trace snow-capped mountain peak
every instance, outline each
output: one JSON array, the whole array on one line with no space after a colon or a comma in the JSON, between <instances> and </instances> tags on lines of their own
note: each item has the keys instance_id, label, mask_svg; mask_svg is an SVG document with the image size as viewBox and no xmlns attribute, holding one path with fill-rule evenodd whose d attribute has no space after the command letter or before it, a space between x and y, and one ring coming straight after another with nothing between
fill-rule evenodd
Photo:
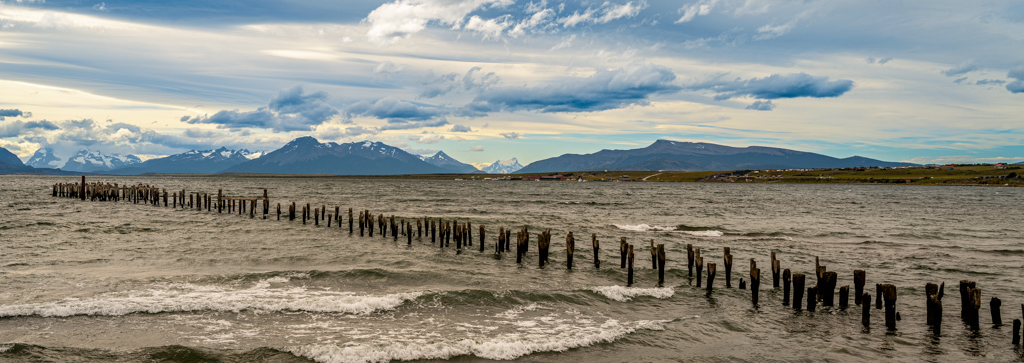
<instances>
[{"instance_id":1,"label":"snow-capped mountain peak","mask_svg":"<svg viewBox=\"0 0 1024 363\"><path fill-rule=\"evenodd\" d=\"M518 162L517 158L513 157L512 159L506 160L498 160L488 166L481 170L489 174L509 174L514 173L523 168L523 166Z\"/></svg>"},{"instance_id":2,"label":"snow-capped mountain peak","mask_svg":"<svg viewBox=\"0 0 1024 363\"><path fill-rule=\"evenodd\" d=\"M52 148L45 147L37 150L28 161L26 165L36 168L58 168L61 164L62 159L56 156Z\"/></svg>"},{"instance_id":3,"label":"snow-capped mountain peak","mask_svg":"<svg viewBox=\"0 0 1024 363\"><path fill-rule=\"evenodd\" d=\"M100 151L91 151L88 149L83 149L69 158L61 169L69 171L94 172L102 172L142 163L142 160L136 156L131 154L123 155L115 153L111 154L104 154Z\"/></svg>"}]
</instances>

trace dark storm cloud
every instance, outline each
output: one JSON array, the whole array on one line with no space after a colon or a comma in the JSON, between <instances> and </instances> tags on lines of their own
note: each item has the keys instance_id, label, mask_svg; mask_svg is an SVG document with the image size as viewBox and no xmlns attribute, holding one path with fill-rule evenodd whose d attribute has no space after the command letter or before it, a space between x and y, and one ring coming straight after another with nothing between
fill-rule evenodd
<instances>
[{"instance_id":1,"label":"dark storm cloud","mask_svg":"<svg viewBox=\"0 0 1024 363\"><path fill-rule=\"evenodd\" d=\"M388 97L372 102L365 100L356 103L346 108L345 113L347 117L365 116L380 119L386 119L390 122L399 123L406 123L412 121L425 121L440 117L446 113L443 109L433 106L409 102L401 100L392 97Z\"/></svg>"},{"instance_id":2,"label":"dark storm cloud","mask_svg":"<svg viewBox=\"0 0 1024 363\"><path fill-rule=\"evenodd\" d=\"M753 78L748 80L738 79L729 81L717 79L686 87L690 90L704 90L716 93L715 100L723 100L738 97L747 96L760 99L774 99L808 97L813 98L832 98L841 96L853 88L855 84L850 80L838 80L830 81L828 77L818 77L803 73L781 75L776 74L763 78Z\"/></svg>"},{"instance_id":3,"label":"dark storm cloud","mask_svg":"<svg viewBox=\"0 0 1024 363\"><path fill-rule=\"evenodd\" d=\"M215 124L223 128L233 129L250 128L254 127L268 129L278 132L299 131L307 131L328 121L341 112L327 103L328 95L324 92L305 93L300 85L289 89L280 91L276 96L271 98L267 106L252 111L222 110L210 116L198 116L190 118L186 121L191 124Z\"/></svg>"},{"instance_id":4,"label":"dark storm cloud","mask_svg":"<svg viewBox=\"0 0 1024 363\"><path fill-rule=\"evenodd\" d=\"M674 73L666 67L649 64L614 70L600 70L590 77L565 79L559 83L532 87L494 87L484 91L467 107L474 112L514 111L565 112L592 112L620 108L632 105L646 105L649 97L653 95L677 92L681 88L673 83L676 77Z\"/></svg>"},{"instance_id":5,"label":"dark storm cloud","mask_svg":"<svg viewBox=\"0 0 1024 363\"><path fill-rule=\"evenodd\" d=\"M0 121L4 121L8 117L31 117L33 113L29 112L24 112L18 109L0 109Z\"/></svg>"},{"instance_id":6,"label":"dark storm cloud","mask_svg":"<svg viewBox=\"0 0 1024 363\"><path fill-rule=\"evenodd\" d=\"M1024 66L1016 69L1012 70L1008 73L1008 77L1017 80L1007 84L1006 87L1007 90L1013 93L1024 93Z\"/></svg>"}]
</instances>

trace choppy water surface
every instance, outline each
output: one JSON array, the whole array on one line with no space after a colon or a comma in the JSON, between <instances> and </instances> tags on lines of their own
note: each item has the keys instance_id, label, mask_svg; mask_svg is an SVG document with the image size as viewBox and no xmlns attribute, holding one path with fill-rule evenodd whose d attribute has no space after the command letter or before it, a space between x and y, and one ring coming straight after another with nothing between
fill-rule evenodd
<instances>
[{"instance_id":1,"label":"choppy water surface","mask_svg":"<svg viewBox=\"0 0 1024 363\"><path fill-rule=\"evenodd\" d=\"M1023 352L1011 345L1009 321L1021 316L1017 304L1024 302L1024 189L955 187L413 181L363 181L357 180L97 177L93 180L153 184L170 189L255 197L269 188L272 204L311 203L406 217L454 218L488 226L487 254L472 249L460 255L416 238L409 248L402 239L360 237L343 229L289 222L125 203L90 202L50 197L50 185L75 178L0 176L0 361L163 361L382 362L398 360L641 361L876 361L1021 361ZM852 285L852 270L865 269L871 294L875 283L895 283L902 317L896 332L886 332L881 310L873 310L871 329L861 328L859 309L797 312L781 305L781 291L771 289L769 255L772 250L793 273L813 274L815 256L839 275L839 286ZM492 251L498 226L527 226L532 234L552 228L551 267L537 269L536 238L522 267L511 258L495 259ZM957 280L976 280L983 293L982 322L988 322L988 298L1001 297L1005 326L970 331L960 322ZM721 264L722 247L732 247L734 287L754 257L763 271L760 307L752 307L748 290L726 289ZM706 262L720 263L715 292L709 298L687 278L685 244L701 249ZM942 336L934 336L925 325L924 283L947 283ZM618 268L618 241L621 236L638 245L636 285L625 288L626 272ZM666 244L669 268L664 287L657 287L646 246L649 239ZM576 270L565 271L564 237L571 230L577 237ZM591 265L590 233L602 240L602 269Z\"/></svg>"}]
</instances>

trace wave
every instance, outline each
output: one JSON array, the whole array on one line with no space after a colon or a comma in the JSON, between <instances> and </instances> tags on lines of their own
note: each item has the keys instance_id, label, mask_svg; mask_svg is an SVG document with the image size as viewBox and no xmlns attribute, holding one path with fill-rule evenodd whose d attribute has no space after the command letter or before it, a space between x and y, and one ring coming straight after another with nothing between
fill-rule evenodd
<instances>
[{"instance_id":1,"label":"wave","mask_svg":"<svg viewBox=\"0 0 1024 363\"><path fill-rule=\"evenodd\" d=\"M725 234L721 231L710 229L696 229L692 227L680 226L665 227L661 226L652 226L647 224L629 225L612 224L617 228L621 230L636 232L649 232L653 231L680 232L694 236L703 237L719 237Z\"/></svg>"},{"instance_id":2,"label":"wave","mask_svg":"<svg viewBox=\"0 0 1024 363\"><path fill-rule=\"evenodd\" d=\"M591 288L593 291L613 300L624 302L632 300L632 298L640 296L647 296L662 299L668 298L674 296L674 289L670 287L658 288L641 288L617 286L603 286Z\"/></svg>"},{"instance_id":3,"label":"wave","mask_svg":"<svg viewBox=\"0 0 1024 363\"><path fill-rule=\"evenodd\" d=\"M560 324L552 326L545 326L514 333L504 334L484 339L463 339L435 342L425 340L403 341L391 341L383 343L338 345L332 344L318 344L298 346L284 349L294 354L323 363L355 363L388 362L396 360L448 359L460 356L474 356L480 358L496 360L512 360L527 355L539 352L560 352L601 343L608 343L640 330L664 330L665 320L646 320L626 322L610 319L600 324L590 324L582 326L574 324Z\"/></svg>"},{"instance_id":4,"label":"wave","mask_svg":"<svg viewBox=\"0 0 1024 363\"><path fill-rule=\"evenodd\" d=\"M136 313L161 313L203 311L215 311L238 312L246 310L269 311L305 311L364 315L379 311L391 310L426 293L412 292L381 295L358 295L354 293L302 287L271 287L271 284L284 283L289 279L285 277L273 277L259 282L249 289L239 289L222 286L195 285L188 283L173 283L149 289L104 294L90 298L68 298L55 302L0 306L0 317L29 316L54 317L66 317L83 315L96 316L121 316Z\"/></svg>"}]
</instances>

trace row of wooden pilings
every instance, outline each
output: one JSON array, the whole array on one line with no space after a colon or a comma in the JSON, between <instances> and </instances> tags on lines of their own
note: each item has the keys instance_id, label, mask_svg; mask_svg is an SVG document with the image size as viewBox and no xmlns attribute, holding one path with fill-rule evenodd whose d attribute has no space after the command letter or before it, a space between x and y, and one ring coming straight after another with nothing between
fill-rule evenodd
<instances>
[{"instance_id":1,"label":"row of wooden pilings","mask_svg":"<svg viewBox=\"0 0 1024 363\"><path fill-rule=\"evenodd\" d=\"M262 218L266 220L271 212L267 189L263 189L263 197L227 197L219 189L215 201L212 194L181 191L171 192L170 203L167 190L148 185L120 186L115 183L86 183L83 175L80 183L58 183L53 185L53 196L95 201L122 201L168 207L204 210L208 212L248 214L250 218L256 218L258 202L262 202ZM360 236L374 236L375 227L379 235L398 240L400 233L411 246L414 233L420 241L427 235L432 243L446 249L454 242L457 255L473 245L473 224L468 221L434 219L425 217L408 220L362 210L355 217L353 208L347 208L347 225L349 234L354 234L357 227ZM815 311L819 301L823 307L834 307L839 275L815 260L814 286L809 286L806 275L781 268L781 262L772 251L770 261L773 288L783 290L782 306L791 306L795 310ZM334 206L332 214L326 206L297 205L293 201L288 207L286 217L290 222L300 218L305 225L310 219L316 227L322 223L342 229L344 220L340 207ZM700 249L686 244L688 278L693 281L696 268L696 287L706 289L706 296L711 296L717 273L717 263L705 262ZM961 298L961 318L971 330L980 330L981 291L973 281L962 280L959 287ZM944 289L944 284L927 283L925 287L926 309L926 323L936 336L941 333ZM875 309L883 309L886 329L896 330L896 324L901 318L896 308L897 290L894 285L875 283ZM871 317L871 294L866 291L866 271L853 270L854 304L861 306L861 323L869 328ZM627 243L626 237L620 237L620 269L627 269L627 287L634 284L634 245ZM658 286L663 286L666 263L666 246L650 240L651 266L658 271ZM551 240L550 228L537 233L538 261L540 269L548 265ZM748 277L752 304L758 308L761 274L755 259L751 257ZM529 228L525 226L516 231L516 263L521 264L529 249L530 237ZM494 250L496 258L511 251L511 228L499 227ZM724 247L722 256L725 275L725 288L732 288L733 257L729 247ZM572 231L566 234L566 269L573 269L575 238ZM1000 298L992 297L989 305L994 328L1002 325ZM849 309L849 285L838 287L838 309ZM600 242L596 234L591 234L594 268L600 268ZM1013 319L1013 345L1021 344L1021 319ZM483 224L478 229L478 252L485 252L486 230ZM276 219L281 220L282 210L280 202L276 206ZM740 277L738 284L739 289L747 289L747 281Z\"/></svg>"}]
</instances>

